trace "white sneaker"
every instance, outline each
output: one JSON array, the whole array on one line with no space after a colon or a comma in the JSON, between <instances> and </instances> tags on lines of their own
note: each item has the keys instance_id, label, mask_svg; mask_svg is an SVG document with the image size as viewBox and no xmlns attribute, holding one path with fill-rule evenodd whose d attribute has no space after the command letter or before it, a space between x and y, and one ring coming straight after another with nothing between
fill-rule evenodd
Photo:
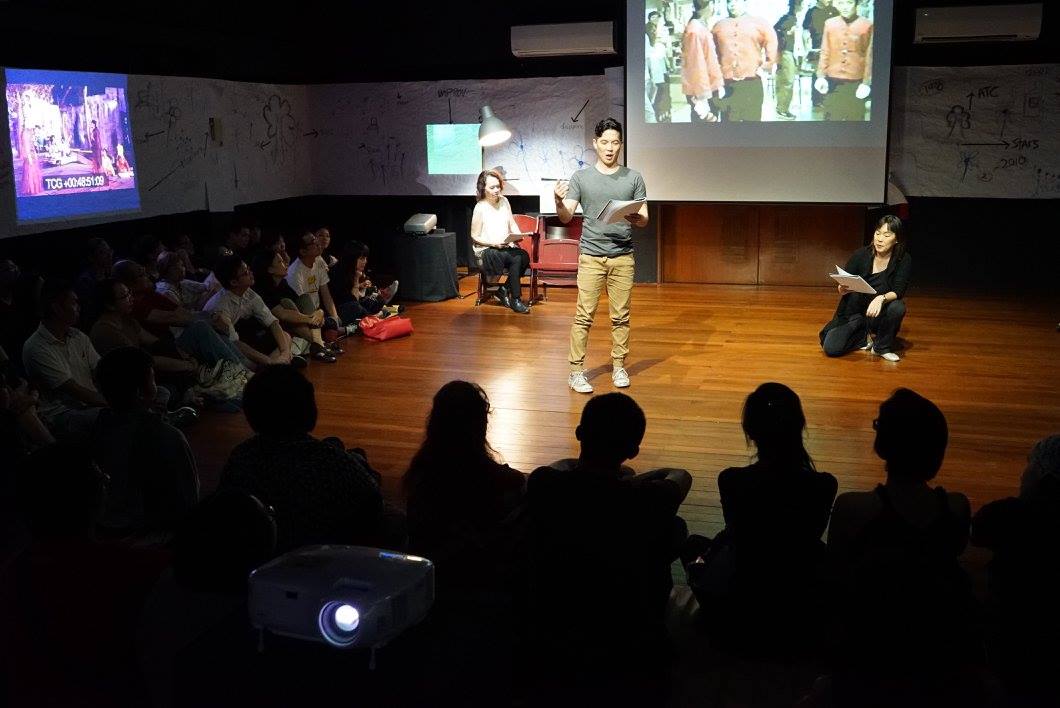
<instances>
[{"instance_id":1,"label":"white sneaker","mask_svg":"<svg viewBox=\"0 0 1060 708\"><path fill-rule=\"evenodd\" d=\"M379 294L383 301L384 305L389 303L397 293L399 285L399 281L395 280L386 287L380 290Z\"/></svg>"},{"instance_id":2,"label":"white sneaker","mask_svg":"<svg viewBox=\"0 0 1060 708\"><path fill-rule=\"evenodd\" d=\"M618 388L625 388L630 386L630 379L627 372L624 368L620 367L613 370L612 375L613 384Z\"/></svg>"},{"instance_id":3,"label":"white sneaker","mask_svg":"<svg viewBox=\"0 0 1060 708\"><path fill-rule=\"evenodd\" d=\"M900 359L899 355L893 352L888 352L880 354L878 352L877 355L881 357L885 360L891 362L898 362Z\"/></svg>"},{"instance_id":4,"label":"white sneaker","mask_svg":"<svg viewBox=\"0 0 1060 708\"><path fill-rule=\"evenodd\" d=\"M592 393L594 389L587 379L584 371L579 371L569 373L568 383L571 389L579 393Z\"/></svg>"},{"instance_id":5,"label":"white sneaker","mask_svg":"<svg viewBox=\"0 0 1060 708\"><path fill-rule=\"evenodd\" d=\"M871 351L873 342L871 337L867 337L865 344L858 349L866 351Z\"/></svg>"}]
</instances>

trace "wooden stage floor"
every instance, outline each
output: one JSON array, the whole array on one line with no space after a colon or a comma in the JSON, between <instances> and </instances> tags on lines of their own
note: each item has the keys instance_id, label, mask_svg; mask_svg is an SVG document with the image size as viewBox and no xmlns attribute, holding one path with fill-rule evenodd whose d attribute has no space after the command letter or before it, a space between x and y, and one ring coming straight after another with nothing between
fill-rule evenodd
<instances>
[{"instance_id":1,"label":"wooden stage floor","mask_svg":"<svg viewBox=\"0 0 1060 708\"><path fill-rule=\"evenodd\" d=\"M648 430L634 469L674 466L688 469L696 480L682 512L694 531L712 534L723 526L716 482L717 472L728 466L746 464L750 455L739 425L743 398L762 381L780 381L799 393L808 419L807 446L818 467L838 476L841 491L870 488L883 479L882 463L872 452L872 424L879 403L898 387L909 387L935 401L948 418L951 442L937 483L970 496L973 507L1015 492L1030 447L1037 439L1060 431L1060 300L911 292L903 332L902 362L889 363L860 351L839 359L827 359L818 347L817 333L833 312L836 292L829 288L645 284L634 290L629 390L648 415ZM403 340L379 343L353 338L337 365L312 364L306 373L316 386L320 415L317 436L338 435L350 446L365 447L373 466L385 476L387 496L398 497L398 480L420 442L432 395L445 382L462 378L482 384L493 403L489 439L505 461L525 473L553 460L578 454L573 431L587 397L570 391L566 384L568 339L576 291L555 287L528 315L518 315L494 303L474 307L474 298L408 305L416 334ZM242 415L209 414L188 433L200 463L204 492L212 489L229 450L249 433ZM597 393L613 391L609 373L610 340L605 301L601 303L586 362ZM460 285L465 294L474 287L474 278L465 278Z\"/></svg>"}]
</instances>

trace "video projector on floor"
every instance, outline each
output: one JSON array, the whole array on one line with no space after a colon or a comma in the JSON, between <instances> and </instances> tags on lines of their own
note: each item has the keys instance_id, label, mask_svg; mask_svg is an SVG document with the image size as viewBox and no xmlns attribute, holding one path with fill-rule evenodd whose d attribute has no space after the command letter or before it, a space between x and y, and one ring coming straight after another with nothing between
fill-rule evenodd
<instances>
[{"instance_id":1,"label":"video projector on floor","mask_svg":"<svg viewBox=\"0 0 1060 708\"><path fill-rule=\"evenodd\" d=\"M249 611L252 627L291 637L327 643L336 647L376 648L381 646L425 617L434 600L434 567L431 561L419 557L367 547L334 545L307 546L280 556L252 572L249 579Z\"/></svg>"},{"instance_id":2,"label":"video projector on floor","mask_svg":"<svg viewBox=\"0 0 1060 708\"><path fill-rule=\"evenodd\" d=\"M427 234L432 232L437 226L437 216L434 214L415 214L407 220L404 225L404 232L410 234Z\"/></svg>"}]
</instances>

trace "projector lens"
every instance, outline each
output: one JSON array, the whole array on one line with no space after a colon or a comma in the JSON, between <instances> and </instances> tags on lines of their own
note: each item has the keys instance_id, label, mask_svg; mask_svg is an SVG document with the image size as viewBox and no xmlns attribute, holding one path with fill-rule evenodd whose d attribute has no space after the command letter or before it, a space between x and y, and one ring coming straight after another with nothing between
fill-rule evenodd
<instances>
[{"instance_id":1,"label":"projector lens","mask_svg":"<svg viewBox=\"0 0 1060 708\"><path fill-rule=\"evenodd\" d=\"M332 601L325 604L320 611L318 618L318 625L322 636L329 643L338 647L347 647L353 644L357 637L361 618L360 613L354 606L344 601Z\"/></svg>"},{"instance_id":2,"label":"projector lens","mask_svg":"<svg viewBox=\"0 0 1060 708\"><path fill-rule=\"evenodd\" d=\"M334 611L334 620L337 628L345 632L351 632L355 630L359 623L359 613L355 608L347 604L342 604Z\"/></svg>"}]
</instances>

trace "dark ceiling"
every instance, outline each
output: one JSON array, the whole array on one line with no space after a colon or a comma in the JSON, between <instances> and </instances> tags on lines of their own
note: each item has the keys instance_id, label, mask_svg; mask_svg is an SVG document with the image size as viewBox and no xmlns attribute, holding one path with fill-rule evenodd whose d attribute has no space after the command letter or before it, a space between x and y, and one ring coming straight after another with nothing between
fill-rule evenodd
<instances>
[{"instance_id":1,"label":"dark ceiling","mask_svg":"<svg viewBox=\"0 0 1060 708\"><path fill-rule=\"evenodd\" d=\"M161 0L152 2L29 0L0 0L0 65L31 68L74 69L162 75L205 76L237 80L286 83L318 83L356 81L463 79L600 73L604 67L624 64L625 1L619 0L449 0L433 3L327 3L316 0L277 0L274 4ZM896 0L894 63L901 65L957 65L1060 61L1056 18L1059 3L1046 3L1042 38L1035 42L997 44L914 46L911 42L915 7L931 5L1012 4L1027 0ZM615 22L617 56L519 60L510 53L509 28L513 25L609 20Z\"/></svg>"}]
</instances>

